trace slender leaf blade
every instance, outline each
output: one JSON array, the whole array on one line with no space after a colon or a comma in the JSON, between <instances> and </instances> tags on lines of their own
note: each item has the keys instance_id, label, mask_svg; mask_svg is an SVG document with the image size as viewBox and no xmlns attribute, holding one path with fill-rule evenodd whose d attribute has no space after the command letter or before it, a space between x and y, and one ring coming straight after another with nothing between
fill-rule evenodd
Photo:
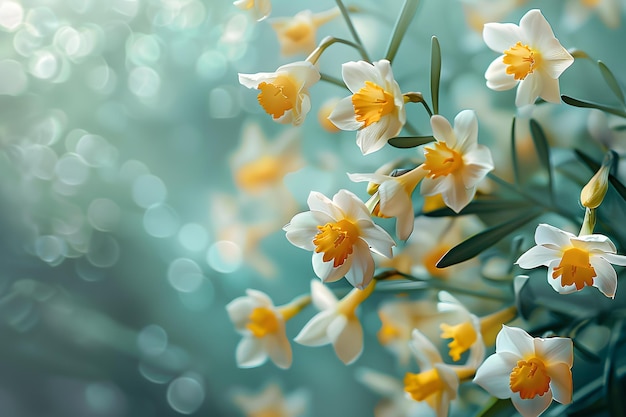
<instances>
[{"instance_id":1,"label":"slender leaf blade","mask_svg":"<svg viewBox=\"0 0 626 417\"><path fill-rule=\"evenodd\" d=\"M532 203L526 200L510 200L490 199L488 200L475 200L471 202L464 208L459 213L455 213L452 209L446 207L427 212L419 213L429 217L445 217L472 214L486 214L498 212L505 212L515 210L526 210L534 205Z\"/></svg>"},{"instance_id":2,"label":"slender leaf blade","mask_svg":"<svg viewBox=\"0 0 626 417\"><path fill-rule=\"evenodd\" d=\"M533 119L530 119L530 128L531 134L537 153L538 158L540 163L548 173L548 187L550 196L553 200L553 175L550 162L550 150L549 145L543 130L537 121Z\"/></svg>"},{"instance_id":3,"label":"slender leaf blade","mask_svg":"<svg viewBox=\"0 0 626 417\"><path fill-rule=\"evenodd\" d=\"M419 0L405 0L402 10L395 24L394 30L387 49L385 56L388 61L392 62L404 37L407 30L417 11Z\"/></svg>"},{"instance_id":4,"label":"slender leaf blade","mask_svg":"<svg viewBox=\"0 0 626 417\"><path fill-rule=\"evenodd\" d=\"M433 110L433 114L438 114L439 96L439 92L441 69L441 52L439 43L437 37L433 36L431 39L431 68L430 77L431 97Z\"/></svg>"},{"instance_id":5,"label":"slender leaf blade","mask_svg":"<svg viewBox=\"0 0 626 417\"><path fill-rule=\"evenodd\" d=\"M514 116L512 120L511 131L511 157L513 173L514 178L514 182L516 185L520 185L519 164L517 155L516 142L516 135L515 131L516 125L516 119Z\"/></svg>"},{"instance_id":6,"label":"slender leaf blade","mask_svg":"<svg viewBox=\"0 0 626 417\"><path fill-rule=\"evenodd\" d=\"M600 60L598 60L597 63L601 73L605 81L609 87L621 103L625 105L625 100L624 95L619 83L614 75L606 65Z\"/></svg>"},{"instance_id":7,"label":"slender leaf blade","mask_svg":"<svg viewBox=\"0 0 626 417\"><path fill-rule=\"evenodd\" d=\"M586 101L581 100L564 95L562 95L561 98L566 104L576 107L587 108L592 108L596 109L625 118L626 118L626 112L622 110L606 106L598 103Z\"/></svg>"},{"instance_id":8,"label":"slender leaf blade","mask_svg":"<svg viewBox=\"0 0 626 417\"><path fill-rule=\"evenodd\" d=\"M509 234L526 224L541 214L540 210L534 210L529 213L526 213L514 218L489 228L473 236L462 242L447 252L439 261L436 266L439 268L443 268L454 265L472 258L493 245Z\"/></svg>"},{"instance_id":9,"label":"slender leaf blade","mask_svg":"<svg viewBox=\"0 0 626 417\"><path fill-rule=\"evenodd\" d=\"M435 141L435 138L431 135L429 136L416 136L398 137L392 138L387 142L392 146L398 148L411 148L425 144Z\"/></svg>"}]
</instances>

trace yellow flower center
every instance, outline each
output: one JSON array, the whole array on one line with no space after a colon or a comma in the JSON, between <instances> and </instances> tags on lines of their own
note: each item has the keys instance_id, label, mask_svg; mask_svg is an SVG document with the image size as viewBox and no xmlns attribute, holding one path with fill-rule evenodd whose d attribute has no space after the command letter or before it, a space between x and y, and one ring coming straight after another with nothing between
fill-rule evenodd
<instances>
[{"instance_id":1,"label":"yellow flower center","mask_svg":"<svg viewBox=\"0 0 626 417\"><path fill-rule=\"evenodd\" d=\"M580 290L586 285L593 285L593 278L597 275L589 260L589 252L578 248L572 247L565 250L558 266L554 268L552 275L553 280L561 276L561 286L576 285L576 289Z\"/></svg>"},{"instance_id":2,"label":"yellow flower center","mask_svg":"<svg viewBox=\"0 0 626 417\"><path fill-rule=\"evenodd\" d=\"M477 339L477 334L471 322L467 321L453 326L443 323L440 326L442 331L441 338L444 339L450 338L454 339L447 345L450 349L449 354L454 361L459 361L462 353L468 350Z\"/></svg>"},{"instance_id":3,"label":"yellow flower center","mask_svg":"<svg viewBox=\"0 0 626 417\"><path fill-rule=\"evenodd\" d=\"M455 172L463 167L463 162L462 155L453 149L449 148L445 142L436 142L433 149L428 147L424 148L424 154L426 159L423 165L424 170L429 171L428 176L432 178L435 178L439 176L445 176Z\"/></svg>"},{"instance_id":4,"label":"yellow flower center","mask_svg":"<svg viewBox=\"0 0 626 417\"><path fill-rule=\"evenodd\" d=\"M506 74L512 74L516 80L522 80L540 66L542 60L539 52L531 48L527 45L522 45L521 42L517 42L514 46L504 52L503 63L508 65L506 69Z\"/></svg>"},{"instance_id":5,"label":"yellow flower center","mask_svg":"<svg viewBox=\"0 0 626 417\"><path fill-rule=\"evenodd\" d=\"M261 188L264 186L275 183L282 178L283 174L281 161L277 158L269 156L264 156L256 160L248 163L239 168L235 176L236 183L242 188L248 190L253 190Z\"/></svg>"},{"instance_id":6,"label":"yellow flower center","mask_svg":"<svg viewBox=\"0 0 626 417\"><path fill-rule=\"evenodd\" d=\"M312 34L312 26L303 22L298 22L300 23L290 25L289 27L284 30L283 35L286 38L295 43L299 43L304 41L308 39Z\"/></svg>"},{"instance_id":7,"label":"yellow flower center","mask_svg":"<svg viewBox=\"0 0 626 417\"><path fill-rule=\"evenodd\" d=\"M377 337L381 345L386 345L392 342L397 339L401 336L401 330L391 322L387 316L379 311L379 317L382 323L381 327L377 334Z\"/></svg>"},{"instance_id":8,"label":"yellow flower center","mask_svg":"<svg viewBox=\"0 0 626 417\"><path fill-rule=\"evenodd\" d=\"M277 331L279 327L279 323L275 313L270 309L266 307L258 307L253 309L248 319L249 321L246 327L255 337L260 338Z\"/></svg>"},{"instance_id":9,"label":"yellow flower center","mask_svg":"<svg viewBox=\"0 0 626 417\"><path fill-rule=\"evenodd\" d=\"M333 260L333 265L335 268L343 264L346 259L353 251L353 247L360 235L359 230L357 225L346 219L343 219L335 223L328 223L322 226L318 226L319 231L314 238L312 242L316 245L315 252L319 253L323 253L323 261L326 262Z\"/></svg>"},{"instance_id":10,"label":"yellow flower center","mask_svg":"<svg viewBox=\"0 0 626 417\"><path fill-rule=\"evenodd\" d=\"M517 366L512 369L510 376L510 387L513 392L518 392L521 399L532 399L537 395L541 396L549 390L549 384L551 380L547 374L545 365L540 359L533 357L527 361L521 360L517 362Z\"/></svg>"},{"instance_id":11,"label":"yellow flower center","mask_svg":"<svg viewBox=\"0 0 626 417\"><path fill-rule=\"evenodd\" d=\"M430 275L435 277L444 278L447 274L447 270L436 266L439 260L451 249L450 245L443 244L439 244L427 252L424 256L422 260L423 265Z\"/></svg>"},{"instance_id":12,"label":"yellow flower center","mask_svg":"<svg viewBox=\"0 0 626 417\"><path fill-rule=\"evenodd\" d=\"M434 394L444 389L444 384L440 377L436 368L429 369L430 370L416 374L406 372L404 379L404 388L405 392L409 393L412 398L417 401L422 401Z\"/></svg>"},{"instance_id":13,"label":"yellow flower center","mask_svg":"<svg viewBox=\"0 0 626 417\"><path fill-rule=\"evenodd\" d=\"M393 112L395 108L394 99L393 95L386 91L381 87L374 83L366 80L365 86L352 95L352 101L357 121L364 123L363 128L377 122L384 116Z\"/></svg>"},{"instance_id":14,"label":"yellow flower center","mask_svg":"<svg viewBox=\"0 0 626 417\"><path fill-rule=\"evenodd\" d=\"M287 111L295 107L298 89L296 81L291 77L287 75L279 75L276 79L269 83L265 82L261 82L257 87L260 91L257 98L259 103L267 113L271 115L276 119L281 117Z\"/></svg>"},{"instance_id":15,"label":"yellow flower center","mask_svg":"<svg viewBox=\"0 0 626 417\"><path fill-rule=\"evenodd\" d=\"M587 7L590 8L594 8L594 7L598 6L601 0L581 0L582 4Z\"/></svg>"}]
</instances>

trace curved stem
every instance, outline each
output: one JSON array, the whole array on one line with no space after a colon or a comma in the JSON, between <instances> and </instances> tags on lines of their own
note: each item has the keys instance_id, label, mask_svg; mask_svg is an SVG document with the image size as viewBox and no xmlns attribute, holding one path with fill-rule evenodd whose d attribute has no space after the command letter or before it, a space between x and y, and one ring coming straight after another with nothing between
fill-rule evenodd
<instances>
[{"instance_id":1,"label":"curved stem","mask_svg":"<svg viewBox=\"0 0 626 417\"><path fill-rule=\"evenodd\" d=\"M371 62L366 50L364 48L360 38L354 27L350 18L348 10L343 3L342 0L336 0L337 5L339 8L343 16L347 26L353 37L357 45L357 47L363 59L368 62Z\"/></svg>"}]
</instances>

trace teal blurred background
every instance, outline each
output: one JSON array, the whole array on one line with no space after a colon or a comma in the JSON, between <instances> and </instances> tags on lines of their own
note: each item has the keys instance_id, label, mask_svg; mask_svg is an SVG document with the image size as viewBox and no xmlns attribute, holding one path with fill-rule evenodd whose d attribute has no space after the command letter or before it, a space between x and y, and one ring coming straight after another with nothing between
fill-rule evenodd
<instances>
[{"instance_id":1,"label":"teal blurred background","mask_svg":"<svg viewBox=\"0 0 626 417\"><path fill-rule=\"evenodd\" d=\"M267 22L256 22L226 0L0 0L0 383L1 417L244 416L231 398L240 390L256 393L273 381L289 393L301 388L308 400L307 416L369 416L379 398L355 380L354 371L362 365L392 374L400 369L394 358L375 341L380 323L374 309L362 311L366 335L365 352L356 364L346 368L328 347L312 349L294 344L294 365L285 372L268 363L256 369L238 370L233 353L239 339L226 314L225 305L251 287L268 293L278 305L308 291L313 275L309 253L290 246L279 228L304 207L310 189L331 195L343 187L363 195L362 185L350 183L344 172L371 172L392 158L408 154L393 147L363 158L354 142L354 132L328 133L317 123L317 111L326 98L347 96L347 90L320 82L312 91L313 110L298 131L272 122L257 104L256 93L239 85L236 74L269 71L305 56L281 57L275 33ZM478 114L482 140L497 153L499 136L508 136L514 92L498 93L485 89L483 72L495 56L469 27L459 0L424 1L394 63L394 72L403 91L428 91L430 37L437 34L443 54L441 113L451 120L460 109L473 108ZM286 187L251 194L233 181L234 159L247 129L254 124L270 144L287 131L298 138L303 167L285 177ZM562 22L565 1L534 1L502 17L516 23L526 10L540 5L563 45L585 50L604 61L618 75L626 72L621 42L617 51L614 39L624 39L624 29L609 29L594 15L574 30ZM354 22L373 59L382 57L402 1L381 2L361 1ZM586 110L551 108L536 115L563 145L586 139ZM592 70L583 63L562 76L562 89L577 97L604 102L608 91L601 83L580 83ZM320 61L322 71L340 78L340 63L360 58L353 50L339 44L330 48ZM334 7L333 1L299 2L274 1L272 17L290 16L307 7L319 12ZM325 35L351 38L340 17L319 29L318 41ZM423 112L412 108L407 115L413 124L426 133L429 125ZM311 315L309 311L288 324L288 336L292 338ZM384 227L393 231L393 222L381 221Z\"/></svg>"}]
</instances>

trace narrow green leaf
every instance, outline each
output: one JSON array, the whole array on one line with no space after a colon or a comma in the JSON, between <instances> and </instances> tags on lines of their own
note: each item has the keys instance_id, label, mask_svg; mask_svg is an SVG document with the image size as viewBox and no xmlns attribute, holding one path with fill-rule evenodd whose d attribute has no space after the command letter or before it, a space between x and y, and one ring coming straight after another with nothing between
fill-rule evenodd
<instances>
[{"instance_id":1,"label":"narrow green leaf","mask_svg":"<svg viewBox=\"0 0 626 417\"><path fill-rule=\"evenodd\" d=\"M388 46L385 56L388 61L392 62L404 37L409 25L413 19L416 13L419 4L419 0L405 0L402 10L395 24L394 30Z\"/></svg>"},{"instance_id":2,"label":"narrow green leaf","mask_svg":"<svg viewBox=\"0 0 626 417\"><path fill-rule=\"evenodd\" d=\"M621 381L617 375L617 366L616 362L618 358L618 344L623 331L624 319L618 319L614 324L611 333L606 355L603 377L604 381L604 393L609 411L609 415L614 417L623 416L626 409L626 402L624 398L624 393Z\"/></svg>"},{"instance_id":3,"label":"narrow green leaf","mask_svg":"<svg viewBox=\"0 0 626 417\"><path fill-rule=\"evenodd\" d=\"M432 105L434 114L438 114L439 88L440 83L441 65L441 53L439 43L437 37L433 36L431 40L431 66L430 81Z\"/></svg>"},{"instance_id":4,"label":"narrow green leaf","mask_svg":"<svg viewBox=\"0 0 626 417\"><path fill-rule=\"evenodd\" d=\"M625 131L626 129L626 125L619 125L612 128L615 130L618 131Z\"/></svg>"},{"instance_id":5,"label":"narrow green leaf","mask_svg":"<svg viewBox=\"0 0 626 417\"><path fill-rule=\"evenodd\" d=\"M506 236L532 220L541 214L540 210L534 210L489 228L473 236L462 242L447 252L439 261L436 266L442 268L457 264L472 258L493 245Z\"/></svg>"},{"instance_id":6,"label":"narrow green leaf","mask_svg":"<svg viewBox=\"0 0 626 417\"><path fill-rule=\"evenodd\" d=\"M510 211L513 210L526 210L534 204L526 200L506 200L490 199L488 200L475 200L471 202L464 208L459 213L455 213L452 209L446 207L428 212L419 213L429 217L443 217L472 214L479 214Z\"/></svg>"},{"instance_id":7,"label":"narrow green leaf","mask_svg":"<svg viewBox=\"0 0 626 417\"><path fill-rule=\"evenodd\" d=\"M606 83L622 104L625 104L625 100L624 95L620 86L617 80L614 75L606 65L600 60L597 61L601 73Z\"/></svg>"},{"instance_id":8,"label":"narrow green leaf","mask_svg":"<svg viewBox=\"0 0 626 417\"><path fill-rule=\"evenodd\" d=\"M398 148L412 148L421 145L429 143L435 141L435 138L432 136L409 136L405 137L398 137L392 138L387 142L392 146Z\"/></svg>"},{"instance_id":9,"label":"narrow green leaf","mask_svg":"<svg viewBox=\"0 0 626 417\"><path fill-rule=\"evenodd\" d=\"M519 168L516 146L516 137L515 133L516 119L514 116L512 120L511 131L511 155L513 174L514 178L514 182L516 185L520 185Z\"/></svg>"},{"instance_id":10,"label":"narrow green leaf","mask_svg":"<svg viewBox=\"0 0 626 417\"><path fill-rule=\"evenodd\" d=\"M601 165L601 164L596 162L590 157L578 149L575 149L575 153L594 173L597 172ZM617 178L610 174L609 175L609 181L614 188L621 197L626 201L626 186L620 182Z\"/></svg>"},{"instance_id":11,"label":"narrow green leaf","mask_svg":"<svg viewBox=\"0 0 626 417\"><path fill-rule=\"evenodd\" d=\"M601 110L605 112L619 116L626 119L626 112L622 110L610 107L597 103L592 102L584 101L564 95L562 95L561 98L565 103L575 107L588 108L593 108Z\"/></svg>"},{"instance_id":12,"label":"narrow green leaf","mask_svg":"<svg viewBox=\"0 0 626 417\"><path fill-rule=\"evenodd\" d=\"M553 199L553 175L550 162L550 149L543 130L539 124L534 119L530 119L530 128L531 134L537 153L538 158L540 163L548 173L548 186L550 198Z\"/></svg>"}]
</instances>

